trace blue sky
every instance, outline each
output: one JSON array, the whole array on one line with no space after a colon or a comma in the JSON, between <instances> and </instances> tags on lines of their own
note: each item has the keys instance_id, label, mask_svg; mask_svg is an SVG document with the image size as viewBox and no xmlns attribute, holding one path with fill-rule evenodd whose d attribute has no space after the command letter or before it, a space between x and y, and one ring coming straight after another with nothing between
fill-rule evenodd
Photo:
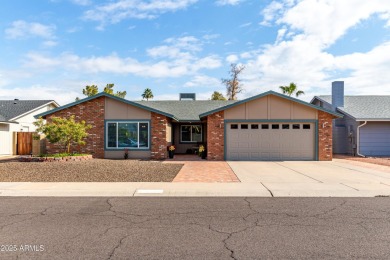
<instances>
[{"instance_id":1,"label":"blue sky","mask_svg":"<svg viewBox=\"0 0 390 260\"><path fill-rule=\"evenodd\" d=\"M309 101L314 95L330 93L330 85L332 80L345 80L345 94L390 94L390 0L282 0L270 1L224 0L115 0L104 1L84 0L14 0L3 2L0 11L0 99L54 99L61 104L71 102L77 97L82 97L81 91L87 85L96 84L102 89L108 83L114 83L117 90L126 90L128 99L139 100L144 89L151 88L157 100L166 99L177 100L179 92L195 92L199 99L208 99L214 90L225 93L225 89L220 79L228 77L229 63L245 64L242 81L245 90L238 98L243 98L270 90L279 91L278 86L294 82L307 94L302 98Z\"/></svg>"}]
</instances>

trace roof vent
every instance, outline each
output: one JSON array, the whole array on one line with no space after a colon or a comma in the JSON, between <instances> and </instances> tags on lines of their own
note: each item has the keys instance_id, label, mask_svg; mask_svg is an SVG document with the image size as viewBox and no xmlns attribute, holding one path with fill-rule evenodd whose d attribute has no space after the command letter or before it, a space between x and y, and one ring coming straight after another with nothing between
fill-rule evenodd
<instances>
[{"instance_id":1,"label":"roof vent","mask_svg":"<svg viewBox=\"0 0 390 260\"><path fill-rule=\"evenodd\" d=\"M17 104L17 101L19 101L19 99L14 99L14 104Z\"/></svg>"},{"instance_id":2,"label":"roof vent","mask_svg":"<svg viewBox=\"0 0 390 260\"><path fill-rule=\"evenodd\" d=\"M194 93L180 93L179 98L181 100L196 100L196 94Z\"/></svg>"}]
</instances>

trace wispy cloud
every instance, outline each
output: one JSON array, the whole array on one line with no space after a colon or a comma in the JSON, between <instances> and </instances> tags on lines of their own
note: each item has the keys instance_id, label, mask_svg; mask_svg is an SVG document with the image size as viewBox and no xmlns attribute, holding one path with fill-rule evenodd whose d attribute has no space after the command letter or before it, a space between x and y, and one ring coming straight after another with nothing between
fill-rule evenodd
<instances>
[{"instance_id":1,"label":"wispy cloud","mask_svg":"<svg viewBox=\"0 0 390 260\"><path fill-rule=\"evenodd\" d=\"M193 4L199 0L152 0L148 1L138 0L118 0L105 4L99 5L89 10L84 13L84 18L88 20L96 21L100 23L97 29L103 29L105 25L110 24L114 24L126 19L132 18L139 19L153 19L157 17L162 14L169 12L174 12L178 10L184 9Z\"/></svg>"},{"instance_id":2,"label":"wispy cloud","mask_svg":"<svg viewBox=\"0 0 390 260\"><path fill-rule=\"evenodd\" d=\"M227 5L237 5L245 1L246 0L217 0L216 3L218 5L222 5L220 6Z\"/></svg>"},{"instance_id":3,"label":"wispy cloud","mask_svg":"<svg viewBox=\"0 0 390 260\"><path fill-rule=\"evenodd\" d=\"M92 1L90 0L71 0L71 2L78 5L85 6L92 4Z\"/></svg>"},{"instance_id":4,"label":"wispy cloud","mask_svg":"<svg viewBox=\"0 0 390 260\"><path fill-rule=\"evenodd\" d=\"M26 39L32 37L40 37L46 39L51 39L55 38L54 32L57 28L53 25L46 25L39 23L32 22L32 23L27 22L23 20L17 20L12 23L11 27L7 28L5 31L6 38L11 39Z\"/></svg>"},{"instance_id":5,"label":"wispy cloud","mask_svg":"<svg viewBox=\"0 0 390 260\"><path fill-rule=\"evenodd\" d=\"M131 57L121 57L114 53L110 55L102 56L82 57L72 53L63 53L57 56L51 56L43 53L31 52L27 55L24 62L24 66L38 71L47 70L54 70L60 68L65 71L83 71L83 73L112 73L125 75L130 74L150 78L172 78L196 74L200 71L214 69L220 67L222 64L220 57L212 54L204 56L199 55L202 43L196 38L192 36L187 36L179 38L169 38L164 41L165 44L148 49L147 54L152 59L142 62Z\"/></svg>"},{"instance_id":6,"label":"wispy cloud","mask_svg":"<svg viewBox=\"0 0 390 260\"><path fill-rule=\"evenodd\" d=\"M242 24L238 27L241 28L248 27L252 25L252 22L248 22L243 24Z\"/></svg>"},{"instance_id":7,"label":"wispy cloud","mask_svg":"<svg viewBox=\"0 0 390 260\"><path fill-rule=\"evenodd\" d=\"M220 80L213 77L208 76L204 75L196 75L189 81L184 84L185 87L204 87L211 88L220 87L221 83L221 81Z\"/></svg>"}]
</instances>

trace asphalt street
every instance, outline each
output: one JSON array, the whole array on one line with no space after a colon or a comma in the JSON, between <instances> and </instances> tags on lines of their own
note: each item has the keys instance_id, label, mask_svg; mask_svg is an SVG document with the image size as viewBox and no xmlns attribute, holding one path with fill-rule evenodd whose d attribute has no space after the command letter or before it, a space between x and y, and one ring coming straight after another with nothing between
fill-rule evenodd
<instances>
[{"instance_id":1,"label":"asphalt street","mask_svg":"<svg viewBox=\"0 0 390 260\"><path fill-rule=\"evenodd\" d=\"M243 259L338 259L343 258L390 259L390 197L376 198L146 198L86 198L0 197L0 259Z\"/></svg>"}]
</instances>

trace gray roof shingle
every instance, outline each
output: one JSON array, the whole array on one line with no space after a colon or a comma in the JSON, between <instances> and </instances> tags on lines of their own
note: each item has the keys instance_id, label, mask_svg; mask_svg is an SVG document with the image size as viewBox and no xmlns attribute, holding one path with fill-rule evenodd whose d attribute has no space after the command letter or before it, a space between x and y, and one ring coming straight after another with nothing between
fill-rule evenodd
<instances>
[{"instance_id":1,"label":"gray roof shingle","mask_svg":"<svg viewBox=\"0 0 390 260\"><path fill-rule=\"evenodd\" d=\"M54 101L52 100L0 100L0 121L9 121L9 120L41 106L48 103Z\"/></svg>"},{"instance_id":2,"label":"gray roof shingle","mask_svg":"<svg viewBox=\"0 0 390 260\"><path fill-rule=\"evenodd\" d=\"M236 100L221 101L209 100L198 100L194 101L187 100L183 101L132 101L135 103L145 106L170 114L174 115L177 120L182 121L200 121L199 115L206 112L237 102Z\"/></svg>"},{"instance_id":3,"label":"gray roof shingle","mask_svg":"<svg viewBox=\"0 0 390 260\"><path fill-rule=\"evenodd\" d=\"M338 111L343 112L350 115L356 119L364 120L365 119L390 120L390 96L345 96L344 101L344 107L337 108ZM331 104L332 95L322 95L317 97Z\"/></svg>"}]
</instances>

